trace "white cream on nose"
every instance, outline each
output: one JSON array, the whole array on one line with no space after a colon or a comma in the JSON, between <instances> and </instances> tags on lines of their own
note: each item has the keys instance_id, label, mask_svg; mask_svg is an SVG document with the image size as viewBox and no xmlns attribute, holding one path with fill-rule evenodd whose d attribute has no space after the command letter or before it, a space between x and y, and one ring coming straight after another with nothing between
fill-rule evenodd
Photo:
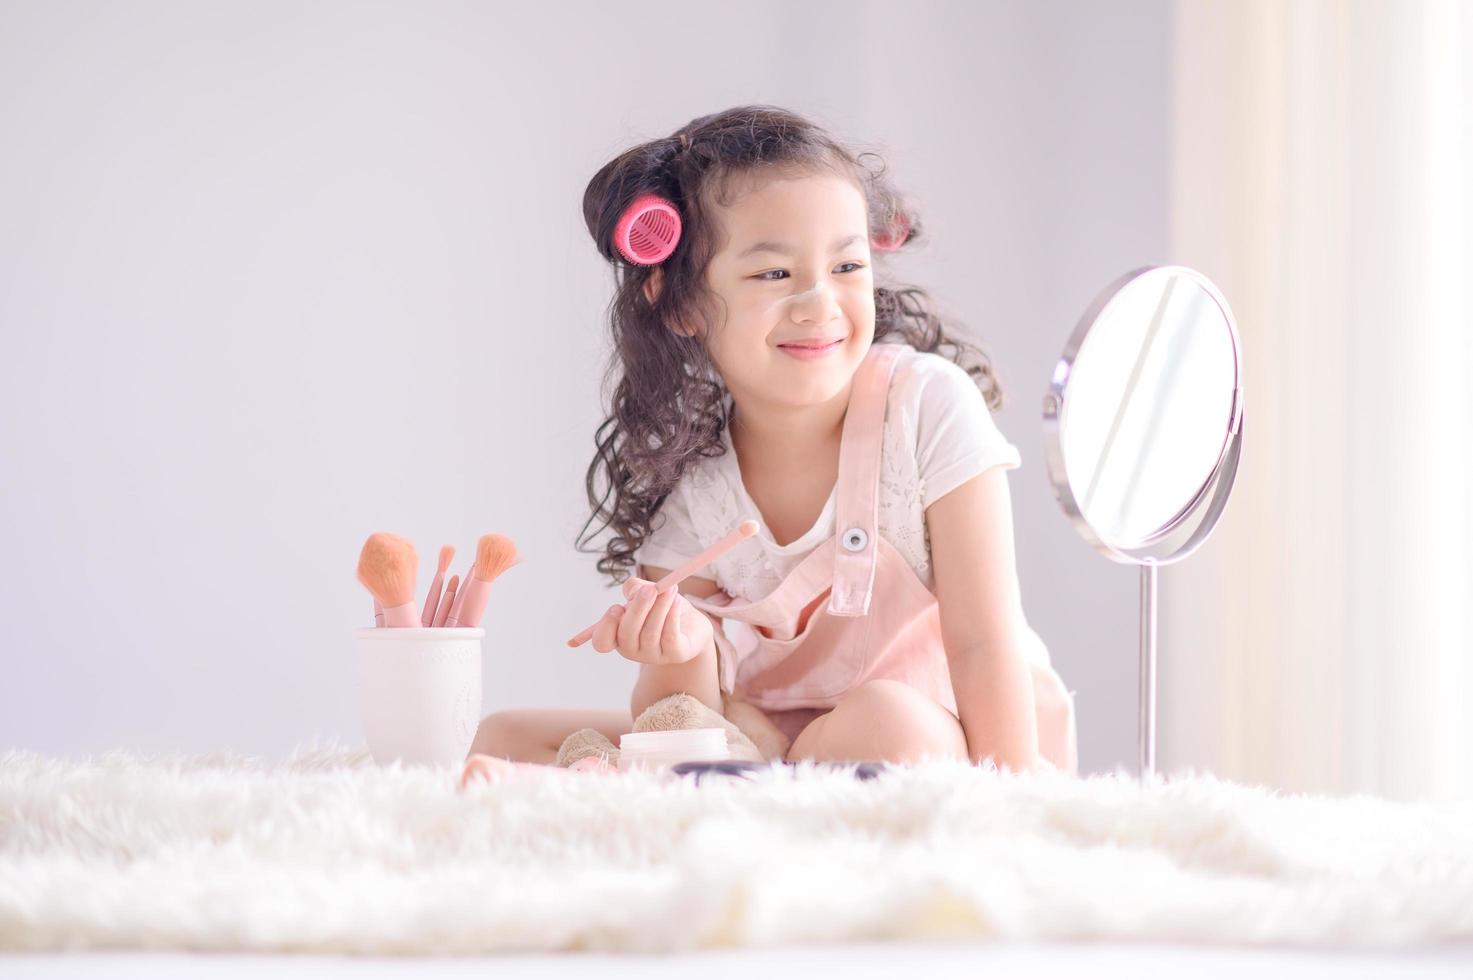
<instances>
[{"instance_id":1,"label":"white cream on nose","mask_svg":"<svg viewBox=\"0 0 1473 980\"><path fill-rule=\"evenodd\" d=\"M807 291L778 299L769 306L766 312L769 316L785 304L791 304L803 302L809 298L816 297L822 289L824 284L820 282L816 284Z\"/></svg>"}]
</instances>

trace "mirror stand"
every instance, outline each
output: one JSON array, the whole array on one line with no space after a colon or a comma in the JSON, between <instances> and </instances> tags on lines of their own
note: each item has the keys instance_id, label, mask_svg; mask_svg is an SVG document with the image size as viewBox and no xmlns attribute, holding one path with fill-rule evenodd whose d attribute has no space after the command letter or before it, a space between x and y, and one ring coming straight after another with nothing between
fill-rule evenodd
<instances>
[{"instance_id":1,"label":"mirror stand","mask_svg":"<svg viewBox=\"0 0 1473 980\"><path fill-rule=\"evenodd\" d=\"M1155 772L1156 719L1156 676L1157 630L1156 610L1157 596L1157 564L1149 561L1141 564L1140 679L1139 706L1139 734L1140 772L1143 777L1151 775Z\"/></svg>"},{"instance_id":2,"label":"mirror stand","mask_svg":"<svg viewBox=\"0 0 1473 980\"><path fill-rule=\"evenodd\" d=\"M1229 306L1210 279L1184 266L1146 266L1121 275L1097 296L1077 325L1055 367L1042 407L1048 468L1055 495L1067 518L1088 543L1112 561L1140 565L1139 708L1139 772L1144 779L1156 770L1158 568L1189 556L1212 532L1232 490L1241 451L1243 408L1241 345Z\"/></svg>"}]
</instances>

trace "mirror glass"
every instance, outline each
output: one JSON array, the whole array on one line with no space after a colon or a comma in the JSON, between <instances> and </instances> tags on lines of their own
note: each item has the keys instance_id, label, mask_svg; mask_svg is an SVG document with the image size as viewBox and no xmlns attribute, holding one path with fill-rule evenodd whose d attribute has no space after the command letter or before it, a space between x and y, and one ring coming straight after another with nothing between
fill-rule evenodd
<instances>
[{"instance_id":1,"label":"mirror glass","mask_svg":"<svg viewBox=\"0 0 1473 980\"><path fill-rule=\"evenodd\" d=\"M1068 370L1067 392L1059 416L1060 445L1070 490L1083 517L1106 544L1121 548L1138 547L1167 530L1189 509L1207 487L1228 443L1238 366L1234 335L1228 315L1200 278L1181 267L1159 267L1143 273L1119 289L1099 313Z\"/></svg>"}]
</instances>

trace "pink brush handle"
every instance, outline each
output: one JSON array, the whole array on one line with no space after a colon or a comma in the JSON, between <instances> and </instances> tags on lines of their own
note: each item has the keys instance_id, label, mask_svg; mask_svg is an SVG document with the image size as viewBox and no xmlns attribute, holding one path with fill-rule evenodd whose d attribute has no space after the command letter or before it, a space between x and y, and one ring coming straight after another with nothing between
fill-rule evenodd
<instances>
[{"instance_id":1,"label":"pink brush handle","mask_svg":"<svg viewBox=\"0 0 1473 980\"><path fill-rule=\"evenodd\" d=\"M443 573L437 571L430 585L425 604L422 610L420 620L422 626L427 627L432 626L436 612L443 582Z\"/></svg>"},{"instance_id":2,"label":"pink brush handle","mask_svg":"<svg viewBox=\"0 0 1473 980\"><path fill-rule=\"evenodd\" d=\"M384 607L383 612L386 626L391 628L416 627L420 625L418 612L412 599L411 601L392 607Z\"/></svg>"},{"instance_id":3,"label":"pink brush handle","mask_svg":"<svg viewBox=\"0 0 1473 980\"><path fill-rule=\"evenodd\" d=\"M657 591L677 585L745 539L756 533L758 529L757 521L749 520L744 521L720 540L678 568L673 570L654 584ZM590 640L598 625L597 621L566 642L569 647L576 647Z\"/></svg>"},{"instance_id":4,"label":"pink brush handle","mask_svg":"<svg viewBox=\"0 0 1473 980\"><path fill-rule=\"evenodd\" d=\"M375 626L381 628L385 626L383 609L379 601L375 596L374 601L374 610Z\"/></svg>"},{"instance_id":5,"label":"pink brush handle","mask_svg":"<svg viewBox=\"0 0 1473 980\"><path fill-rule=\"evenodd\" d=\"M467 586L463 589L457 603L458 610L453 610L445 625L451 627L459 626L478 627L488 601L492 583L472 576Z\"/></svg>"},{"instance_id":6,"label":"pink brush handle","mask_svg":"<svg viewBox=\"0 0 1473 980\"><path fill-rule=\"evenodd\" d=\"M451 607L444 625L453 626L459 619L467 590L468 591L474 569L474 563L465 575L461 577L459 590Z\"/></svg>"},{"instance_id":7,"label":"pink brush handle","mask_svg":"<svg viewBox=\"0 0 1473 980\"><path fill-rule=\"evenodd\" d=\"M459 583L459 576L452 575L440 600L432 624L436 627L443 626L448 616L456 597Z\"/></svg>"}]
</instances>

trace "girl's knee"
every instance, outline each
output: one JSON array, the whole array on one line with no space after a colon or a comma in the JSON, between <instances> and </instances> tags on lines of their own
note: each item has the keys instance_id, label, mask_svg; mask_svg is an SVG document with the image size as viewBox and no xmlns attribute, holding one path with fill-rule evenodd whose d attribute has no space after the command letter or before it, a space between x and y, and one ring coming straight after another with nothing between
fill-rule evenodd
<instances>
[{"instance_id":1,"label":"girl's knee","mask_svg":"<svg viewBox=\"0 0 1473 980\"><path fill-rule=\"evenodd\" d=\"M889 679L876 679L864 683L844 696L830 713L823 718L825 725L815 740L817 751L834 760L865 761L917 762L927 757L967 758L965 735L957 718L946 709L909 685Z\"/></svg>"}]
</instances>

